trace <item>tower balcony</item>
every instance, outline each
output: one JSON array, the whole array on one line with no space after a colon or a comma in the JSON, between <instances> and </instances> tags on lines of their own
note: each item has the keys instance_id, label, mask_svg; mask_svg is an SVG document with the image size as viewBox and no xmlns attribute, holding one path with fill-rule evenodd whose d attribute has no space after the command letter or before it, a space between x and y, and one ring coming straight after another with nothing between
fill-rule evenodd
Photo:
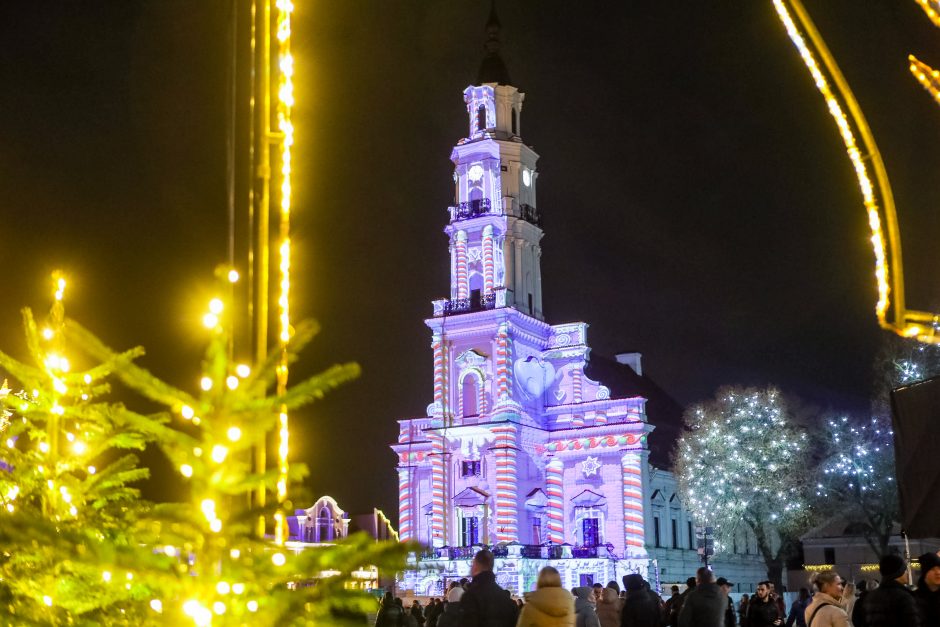
<instances>
[{"instance_id":1,"label":"tower balcony","mask_svg":"<svg viewBox=\"0 0 940 627\"><path fill-rule=\"evenodd\" d=\"M506 306L506 288L500 288L488 293L475 294L469 298L459 299L441 299L432 301L434 317L464 314L501 308Z\"/></svg>"},{"instance_id":2,"label":"tower balcony","mask_svg":"<svg viewBox=\"0 0 940 627\"><path fill-rule=\"evenodd\" d=\"M542 227L542 218L541 214L537 208L527 204L521 203L519 206L519 215L518 217L536 226L541 229Z\"/></svg>"},{"instance_id":3,"label":"tower balcony","mask_svg":"<svg viewBox=\"0 0 940 627\"><path fill-rule=\"evenodd\" d=\"M492 209L492 204L490 198L484 198L457 203L457 205L448 207L450 214L451 222L465 220L490 214Z\"/></svg>"}]
</instances>

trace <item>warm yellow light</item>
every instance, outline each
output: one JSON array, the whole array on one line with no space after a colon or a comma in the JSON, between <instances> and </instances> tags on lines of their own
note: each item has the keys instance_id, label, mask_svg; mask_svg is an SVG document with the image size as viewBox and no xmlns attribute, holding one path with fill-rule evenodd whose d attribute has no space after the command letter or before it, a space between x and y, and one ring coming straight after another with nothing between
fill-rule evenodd
<instances>
[{"instance_id":1,"label":"warm yellow light","mask_svg":"<svg viewBox=\"0 0 940 627\"><path fill-rule=\"evenodd\" d=\"M41 453L48 453L50 449L49 445L47 442L43 441L44 442L40 442L38 447Z\"/></svg>"},{"instance_id":2,"label":"warm yellow light","mask_svg":"<svg viewBox=\"0 0 940 627\"><path fill-rule=\"evenodd\" d=\"M70 515L74 517L77 516L78 511L76 507L74 505L70 506L69 511Z\"/></svg>"},{"instance_id":3,"label":"warm yellow light","mask_svg":"<svg viewBox=\"0 0 940 627\"><path fill-rule=\"evenodd\" d=\"M102 573L102 577L103 581L108 582L110 582L112 578L112 575L110 571L103 571Z\"/></svg>"},{"instance_id":4,"label":"warm yellow light","mask_svg":"<svg viewBox=\"0 0 940 627\"><path fill-rule=\"evenodd\" d=\"M203 452L201 448L199 447L194 447L193 452L193 454L197 457L201 457L201 456Z\"/></svg>"},{"instance_id":5,"label":"warm yellow light","mask_svg":"<svg viewBox=\"0 0 940 627\"><path fill-rule=\"evenodd\" d=\"M50 606L51 607L53 602L51 597L47 595L43 595L43 601L46 606Z\"/></svg>"},{"instance_id":6,"label":"warm yellow light","mask_svg":"<svg viewBox=\"0 0 940 627\"><path fill-rule=\"evenodd\" d=\"M221 444L213 445L211 456L212 460L217 463L222 463L225 459L228 452L228 448Z\"/></svg>"},{"instance_id":7,"label":"warm yellow light","mask_svg":"<svg viewBox=\"0 0 940 627\"><path fill-rule=\"evenodd\" d=\"M213 386L213 380L207 376L202 378L200 382L200 386L202 390L207 391L211 390Z\"/></svg>"},{"instance_id":8,"label":"warm yellow light","mask_svg":"<svg viewBox=\"0 0 940 627\"><path fill-rule=\"evenodd\" d=\"M158 599L152 599L150 602L150 606L154 611L158 613L162 613L163 609L162 602Z\"/></svg>"},{"instance_id":9,"label":"warm yellow light","mask_svg":"<svg viewBox=\"0 0 940 627\"><path fill-rule=\"evenodd\" d=\"M209 521L215 518L215 508L216 508L214 500L210 499L204 499L201 503L201 509L204 514Z\"/></svg>"},{"instance_id":10,"label":"warm yellow light","mask_svg":"<svg viewBox=\"0 0 940 627\"><path fill-rule=\"evenodd\" d=\"M233 559L238 559L240 556L240 550L236 548L234 548L230 550L230 557Z\"/></svg>"},{"instance_id":11,"label":"warm yellow light","mask_svg":"<svg viewBox=\"0 0 940 627\"><path fill-rule=\"evenodd\" d=\"M220 532L222 528L222 521L217 518L210 521L210 530L215 533Z\"/></svg>"},{"instance_id":12,"label":"warm yellow light","mask_svg":"<svg viewBox=\"0 0 940 627\"><path fill-rule=\"evenodd\" d=\"M180 467L180 471L183 476L188 478L193 476L193 469L191 465L187 464L182 464Z\"/></svg>"},{"instance_id":13,"label":"warm yellow light","mask_svg":"<svg viewBox=\"0 0 940 627\"><path fill-rule=\"evenodd\" d=\"M209 329L213 329L217 327L219 323L219 319L217 315L213 313L206 313L203 317L202 321L204 326Z\"/></svg>"},{"instance_id":14,"label":"warm yellow light","mask_svg":"<svg viewBox=\"0 0 940 627\"><path fill-rule=\"evenodd\" d=\"M236 373L239 377L243 378L247 378L250 374L251 370L249 366L245 364L239 364L236 368Z\"/></svg>"},{"instance_id":15,"label":"warm yellow light","mask_svg":"<svg viewBox=\"0 0 940 627\"><path fill-rule=\"evenodd\" d=\"M73 433L69 432L66 432L66 439L70 442L71 442L75 441L75 437Z\"/></svg>"},{"instance_id":16,"label":"warm yellow light","mask_svg":"<svg viewBox=\"0 0 940 627\"><path fill-rule=\"evenodd\" d=\"M10 448L14 448L16 443L14 439L13 438L9 438L6 442L7 446Z\"/></svg>"},{"instance_id":17,"label":"warm yellow light","mask_svg":"<svg viewBox=\"0 0 940 627\"><path fill-rule=\"evenodd\" d=\"M210 301L209 306L209 311L214 314L219 315L223 312L224 308L224 304L222 300L218 298L215 298Z\"/></svg>"},{"instance_id":18,"label":"warm yellow light","mask_svg":"<svg viewBox=\"0 0 940 627\"><path fill-rule=\"evenodd\" d=\"M83 378L84 383L87 385L87 384L91 384L92 380L92 376L89 374L85 374Z\"/></svg>"},{"instance_id":19,"label":"warm yellow light","mask_svg":"<svg viewBox=\"0 0 940 627\"><path fill-rule=\"evenodd\" d=\"M67 393L68 389L64 382L57 378L53 378L53 386L54 390L60 394L64 394Z\"/></svg>"},{"instance_id":20,"label":"warm yellow light","mask_svg":"<svg viewBox=\"0 0 940 627\"><path fill-rule=\"evenodd\" d=\"M178 554L177 548L171 545L166 545L164 548L164 552L167 556L172 557L176 557Z\"/></svg>"},{"instance_id":21,"label":"warm yellow light","mask_svg":"<svg viewBox=\"0 0 940 627\"><path fill-rule=\"evenodd\" d=\"M53 276L55 288L56 288L55 294L54 296L56 301L62 301L64 296L64 290L66 286L66 282L64 278L60 273L56 272Z\"/></svg>"},{"instance_id":22,"label":"warm yellow light","mask_svg":"<svg viewBox=\"0 0 940 627\"><path fill-rule=\"evenodd\" d=\"M78 455L84 454L87 450L87 446L84 442L80 441L75 441L72 446L73 452Z\"/></svg>"},{"instance_id":23,"label":"warm yellow light","mask_svg":"<svg viewBox=\"0 0 940 627\"><path fill-rule=\"evenodd\" d=\"M257 612L259 606L256 600L250 600L246 605L247 609L251 612Z\"/></svg>"},{"instance_id":24,"label":"warm yellow light","mask_svg":"<svg viewBox=\"0 0 940 627\"><path fill-rule=\"evenodd\" d=\"M88 474L94 475L96 472L96 467L92 465L90 466L88 466L87 469Z\"/></svg>"},{"instance_id":25,"label":"warm yellow light","mask_svg":"<svg viewBox=\"0 0 940 627\"><path fill-rule=\"evenodd\" d=\"M230 283L237 283L240 277L238 271L234 269L233 269L229 271L228 275L228 279Z\"/></svg>"},{"instance_id":26,"label":"warm yellow light","mask_svg":"<svg viewBox=\"0 0 940 627\"><path fill-rule=\"evenodd\" d=\"M227 594L231 591L231 587L229 583L224 581L217 582L216 589L217 593L223 595Z\"/></svg>"},{"instance_id":27,"label":"warm yellow light","mask_svg":"<svg viewBox=\"0 0 940 627\"><path fill-rule=\"evenodd\" d=\"M229 375L226 380L227 387L231 390L237 389L239 385L239 378L233 375Z\"/></svg>"},{"instance_id":28,"label":"warm yellow light","mask_svg":"<svg viewBox=\"0 0 940 627\"><path fill-rule=\"evenodd\" d=\"M220 601L216 601L213 605L213 610L215 614L220 615L224 614L226 610L226 607L224 603Z\"/></svg>"},{"instance_id":29,"label":"warm yellow light","mask_svg":"<svg viewBox=\"0 0 940 627\"><path fill-rule=\"evenodd\" d=\"M183 610L186 615L192 617L195 615L200 606L198 602L194 600L187 600L183 605Z\"/></svg>"},{"instance_id":30,"label":"warm yellow light","mask_svg":"<svg viewBox=\"0 0 940 627\"><path fill-rule=\"evenodd\" d=\"M284 565L286 562L286 558L284 554L277 552L272 557L272 561L274 565L279 567Z\"/></svg>"},{"instance_id":31,"label":"warm yellow light","mask_svg":"<svg viewBox=\"0 0 940 627\"><path fill-rule=\"evenodd\" d=\"M843 109L808 46L793 21L782 0L773 0L776 10L792 41L797 48L818 89L825 99L830 113L835 121L855 171L863 197L863 202L866 208L872 233L871 241L875 255L875 272L878 288L878 300L876 304L876 315L883 324L889 304L885 241L873 185L868 175L865 158L857 144L856 140Z\"/></svg>"},{"instance_id":32,"label":"warm yellow light","mask_svg":"<svg viewBox=\"0 0 940 627\"><path fill-rule=\"evenodd\" d=\"M237 595L243 594L245 589L245 585L242 583L236 583L232 585L232 592Z\"/></svg>"},{"instance_id":33,"label":"warm yellow light","mask_svg":"<svg viewBox=\"0 0 940 627\"><path fill-rule=\"evenodd\" d=\"M193 409L189 405L185 405L181 408L180 412L183 418L187 420L191 420L195 414Z\"/></svg>"},{"instance_id":34,"label":"warm yellow light","mask_svg":"<svg viewBox=\"0 0 940 627\"><path fill-rule=\"evenodd\" d=\"M241 437L241 430L237 426L233 426L228 429L227 435L230 440L234 442L238 441Z\"/></svg>"},{"instance_id":35,"label":"warm yellow light","mask_svg":"<svg viewBox=\"0 0 940 627\"><path fill-rule=\"evenodd\" d=\"M54 336L54 331L50 328L47 327L42 330L42 337L46 340L51 340Z\"/></svg>"}]
</instances>

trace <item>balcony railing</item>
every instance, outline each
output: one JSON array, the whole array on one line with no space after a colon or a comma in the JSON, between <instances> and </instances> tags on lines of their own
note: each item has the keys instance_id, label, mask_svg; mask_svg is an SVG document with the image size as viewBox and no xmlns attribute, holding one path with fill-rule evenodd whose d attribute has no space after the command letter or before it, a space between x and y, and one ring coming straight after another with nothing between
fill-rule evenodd
<instances>
[{"instance_id":1,"label":"balcony railing","mask_svg":"<svg viewBox=\"0 0 940 627\"><path fill-rule=\"evenodd\" d=\"M452 299L448 300L444 299L433 301L435 317L461 314L494 309L500 307L505 307L505 290L501 288L492 292L469 298L457 299Z\"/></svg>"},{"instance_id":2,"label":"balcony railing","mask_svg":"<svg viewBox=\"0 0 940 627\"><path fill-rule=\"evenodd\" d=\"M490 548L493 552L495 557L519 557L533 559L607 558L616 559L612 544L607 544L595 546L577 546L552 544L532 545L511 543L492 547L481 544L470 546L451 547L447 546L426 550L421 557L425 559L443 559L447 560L464 559L472 559L476 552L483 548Z\"/></svg>"},{"instance_id":3,"label":"balcony railing","mask_svg":"<svg viewBox=\"0 0 940 627\"><path fill-rule=\"evenodd\" d=\"M465 220L489 214L492 207L491 200L487 198L479 199L462 202L448 208L451 214L451 221Z\"/></svg>"},{"instance_id":4,"label":"balcony railing","mask_svg":"<svg viewBox=\"0 0 940 627\"><path fill-rule=\"evenodd\" d=\"M524 220L542 229L542 219L541 214L536 207L524 203L519 205L520 211L520 217Z\"/></svg>"}]
</instances>

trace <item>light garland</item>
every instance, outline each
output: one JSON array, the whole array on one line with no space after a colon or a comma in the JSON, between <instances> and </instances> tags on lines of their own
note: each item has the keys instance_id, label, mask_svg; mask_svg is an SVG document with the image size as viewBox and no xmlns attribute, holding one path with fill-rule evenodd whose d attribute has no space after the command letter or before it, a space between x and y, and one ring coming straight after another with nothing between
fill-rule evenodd
<instances>
[{"instance_id":1,"label":"light garland","mask_svg":"<svg viewBox=\"0 0 940 627\"><path fill-rule=\"evenodd\" d=\"M286 393L288 377L288 354L287 347L291 334L289 297L290 293L291 242L290 235L292 146L294 142L294 129L291 117L294 100L294 88L293 84L294 62L290 49L291 31L291 17L294 7L290 0L277 0L278 79L277 102L277 122L281 138L280 146L281 152L280 223L280 255L279 336L281 359L277 371L277 391L280 396ZM286 540L287 526L283 505L287 498L287 487L289 468L289 418L286 406L282 405L278 417L278 475L276 495L279 508L275 516L275 543L282 546Z\"/></svg>"},{"instance_id":2,"label":"light garland","mask_svg":"<svg viewBox=\"0 0 940 627\"><path fill-rule=\"evenodd\" d=\"M914 55L909 55L910 64L909 69L915 78L931 95L940 105L940 71L934 70L933 68L917 59Z\"/></svg>"},{"instance_id":3,"label":"light garland","mask_svg":"<svg viewBox=\"0 0 940 627\"><path fill-rule=\"evenodd\" d=\"M798 50L818 89L825 99L829 112L835 121L858 179L872 234L870 239L875 253L875 273L879 295L876 305L876 316L881 324L886 325L886 314L889 304L889 288L887 278L888 271L885 250L885 241L873 185L869 177L863 156L857 144L849 122L837 98L816 61L809 47L794 23L782 0L772 0L778 14L784 25L791 40Z\"/></svg>"},{"instance_id":4,"label":"light garland","mask_svg":"<svg viewBox=\"0 0 940 627\"><path fill-rule=\"evenodd\" d=\"M915 0L925 12L929 18L936 26L940 27L940 1L936 0Z\"/></svg>"}]
</instances>

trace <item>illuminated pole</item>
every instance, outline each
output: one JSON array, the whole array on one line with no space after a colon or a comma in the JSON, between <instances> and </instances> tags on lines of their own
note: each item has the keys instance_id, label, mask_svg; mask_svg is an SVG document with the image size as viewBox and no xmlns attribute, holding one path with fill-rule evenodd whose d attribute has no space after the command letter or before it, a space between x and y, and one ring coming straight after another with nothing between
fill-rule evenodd
<instances>
[{"instance_id":1,"label":"illuminated pole","mask_svg":"<svg viewBox=\"0 0 940 627\"><path fill-rule=\"evenodd\" d=\"M884 164L870 128L852 91L800 0L772 0L778 16L822 95L837 126L860 186L871 232L871 241L875 256L875 272L878 290L876 316L880 325L905 337L912 337L924 342L940 342L940 336L934 335L934 326L939 314L906 310L900 236L893 196ZM934 20L932 13L936 13L927 1L917 0ZM889 321L886 314L890 306L893 311L893 320ZM871 165L875 180L869 177L867 163ZM882 212L888 237L882 229Z\"/></svg>"},{"instance_id":2,"label":"illuminated pole","mask_svg":"<svg viewBox=\"0 0 940 627\"><path fill-rule=\"evenodd\" d=\"M251 321L254 362L260 366L267 360L269 336L271 285L271 220L272 148L276 153L279 164L277 192L278 224L278 284L277 305L279 361L276 372L276 393L281 396L287 391L288 361L287 346L291 336L289 297L291 256L290 232L292 151L294 132L291 116L294 102L293 87L293 59L290 48L292 4L291 0L253 0L251 4L252 29L251 50L253 69L251 103L251 178L249 210L252 229L249 254L250 279L249 314ZM289 428L287 408L283 405L278 408L276 497L279 507L275 517L274 534L277 545L286 540L286 516L280 507L287 499ZM253 470L260 475L268 472L266 439L253 450ZM264 507L267 497L264 485L259 485L254 492L254 506ZM259 516L256 533L262 537L266 530L266 521ZM272 59L276 54L276 66L272 77ZM272 26L276 35L276 45L272 40ZM276 22L272 22L272 12L276 12ZM272 104L272 90L277 91Z\"/></svg>"}]
</instances>

